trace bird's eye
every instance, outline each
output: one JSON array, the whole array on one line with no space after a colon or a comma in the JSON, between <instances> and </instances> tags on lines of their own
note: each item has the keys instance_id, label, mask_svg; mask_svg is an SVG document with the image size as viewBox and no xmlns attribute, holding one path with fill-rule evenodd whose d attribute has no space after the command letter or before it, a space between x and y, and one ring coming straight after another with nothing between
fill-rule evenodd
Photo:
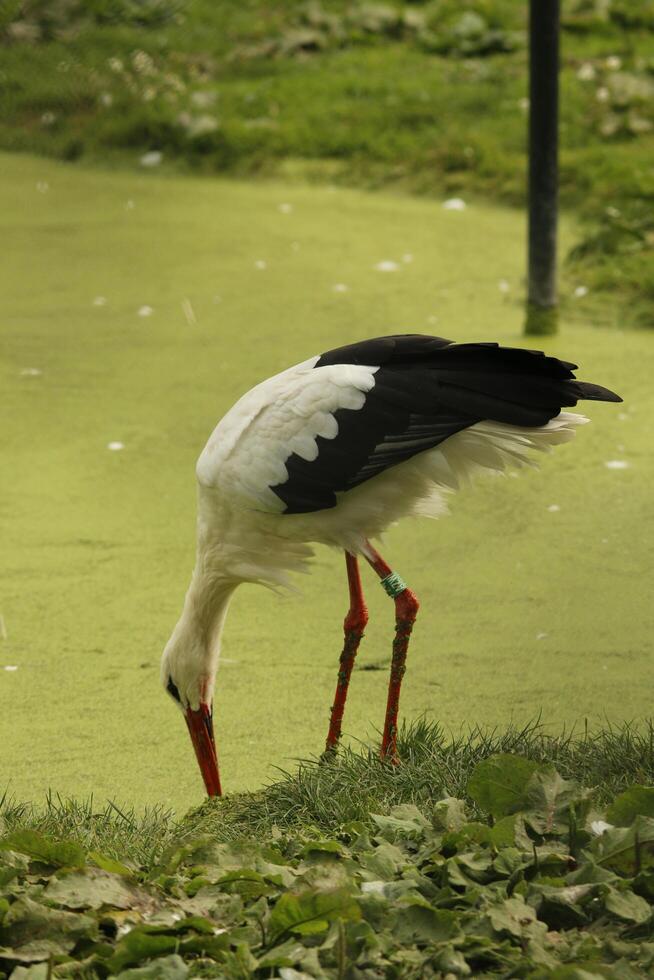
<instances>
[{"instance_id":1,"label":"bird's eye","mask_svg":"<svg viewBox=\"0 0 654 980\"><path fill-rule=\"evenodd\" d=\"M170 677L166 688L169 694L179 703L181 703L181 698L177 687L173 681L171 677Z\"/></svg>"}]
</instances>

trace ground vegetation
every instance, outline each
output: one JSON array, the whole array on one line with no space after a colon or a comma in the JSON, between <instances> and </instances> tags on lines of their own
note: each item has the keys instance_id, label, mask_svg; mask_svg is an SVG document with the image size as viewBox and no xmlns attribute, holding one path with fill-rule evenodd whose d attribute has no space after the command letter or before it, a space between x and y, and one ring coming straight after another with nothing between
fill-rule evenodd
<instances>
[{"instance_id":1,"label":"ground vegetation","mask_svg":"<svg viewBox=\"0 0 654 980\"><path fill-rule=\"evenodd\" d=\"M498 0L380 4L286 0L282 3L163 0L57 0L14 0L3 4L0 25L4 77L0 147L114 166L130 165L207 173L308 179L374 188L393 188L431 196L479 197L524 206L527 99L526 2ZM561 203L579 213L584 226L565 256L589 294L602 297L589 311L615 300L628 321L651 326L654 303L654 187L650 162L654 143L654 7L639 0L567 0L563 3L561 157Z\"/></svg>"}]
</instances>

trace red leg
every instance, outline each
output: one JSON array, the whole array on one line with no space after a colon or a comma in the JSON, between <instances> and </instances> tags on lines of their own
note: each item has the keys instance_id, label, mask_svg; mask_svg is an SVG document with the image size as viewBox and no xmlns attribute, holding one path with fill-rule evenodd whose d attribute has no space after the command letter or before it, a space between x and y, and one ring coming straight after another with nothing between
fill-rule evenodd
<instances>
[{"instance_id":1,"label":"red leg","mask_svg":"<svg viewBox=\"0 0 654 980\"><path fill-rule=\"evenodd\" d=\"M396 634L393 644L393 650L385 719L380 756L396 763L398 759L397 754L397 731L400 689L405 670L406 657L410 638L419 607L419 603L415 595L390 567L373 547L368 544L372 557L367 559L380 578L382 585L395 602Z\"/></svg>"},{"instance_id":2,"label":"red leg","mask_svg":"<svg viewBox=\"0 0 654 980\"><path fill-rule=\"evenodd\" d=\"M331 710L331 719L326 744L326 751L334 750L340 737L343 716L350 678L358 648L368 619L368 613L363 595L360 575L357 558L347 552L345 553L350 599L350 606L344 622L344 647L340 659L340 665L334 703Z\"/></svg>"}]
</instances>

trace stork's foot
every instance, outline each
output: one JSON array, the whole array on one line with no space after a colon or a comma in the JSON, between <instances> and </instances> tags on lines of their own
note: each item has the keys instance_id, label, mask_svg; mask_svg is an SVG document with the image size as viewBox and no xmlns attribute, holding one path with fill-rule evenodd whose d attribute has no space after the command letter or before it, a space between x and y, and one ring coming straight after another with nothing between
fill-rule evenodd
<instances>
[{"instance_id":1,"label":"stork's foot","mask_svg":"<svg viewBox=\"0 0 654 980\"><path fill-rule=\"evenodd\" d=\"M337 755L337 744L335 744L325 748L318 759L318 765L322 766L330 763L336 759Z\"/></svg>"},{"instance_id":2,"label":"stork's foot","mask_svg":"<svg viewBox=\"0 0 654 980\"><path fill-rule=\"evenodd\" d=\"M383 748L380 751L380 755L379 757L382 762L393 767L399 767L401 764L401 760L396 747L395 748L384 753Z\"/></svg>"}]
</instances>

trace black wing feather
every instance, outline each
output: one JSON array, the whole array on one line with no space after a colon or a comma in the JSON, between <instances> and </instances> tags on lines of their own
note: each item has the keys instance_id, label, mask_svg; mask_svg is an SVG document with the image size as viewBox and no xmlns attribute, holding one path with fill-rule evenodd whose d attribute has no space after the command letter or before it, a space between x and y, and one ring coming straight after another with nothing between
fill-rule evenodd
<instances>
[{"instance_id":1,"label":"black wing feather","mask_svg":"<svg viewBox=\"0 0 654 980\"><path fill-rule=\"evenodd\" d=\"M354 364L378 367L374 383L361 410L341 409L335 412L339 434L332 440L317 436L318 457L309 462L292 453L286 461L288 480L271 488L286 505L285 513L304 513L334 507L339 493L353 488L389 468L437 445L455 433L485 419L531 428L544 425L565 407L573 406L581 399L621 402L620 397L602 386L575 380L576 366L538 351L501 347L494 343L456 344L442 338L411 334L376 338L338 348L321 355L315 367L339 364Z\"/></svg>"}]
</instances>

